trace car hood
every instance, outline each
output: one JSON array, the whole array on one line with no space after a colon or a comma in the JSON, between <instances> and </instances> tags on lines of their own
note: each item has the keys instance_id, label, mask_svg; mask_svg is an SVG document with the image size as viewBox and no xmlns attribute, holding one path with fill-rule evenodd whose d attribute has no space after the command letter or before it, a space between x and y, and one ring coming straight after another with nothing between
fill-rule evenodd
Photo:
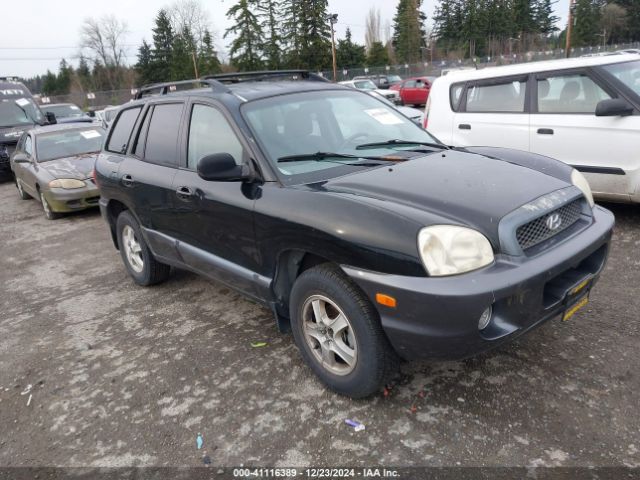
<instances>
[{"instance_id":1,"label":"car hood","mask_svg":"<svg viewBox=\"0 0 640 480\"><path fill-rule=\"evenodd\" d=\"M426 225L438 222L473 226L498 244L498 224L501 218L512 211L543 195L570 186L565 181L521 165L477 154L448 150L379 168L366 170L328 181L322 186L326 192L355 197L361 201L375 203L378 207L410 217L418 223Z\"/></svg>"},{"instance_id":2,"label":"car hood","mask_svg":"<svg viewBox=\"0 0 640 480\"><path fill-rule=\"evenodd\" d=\"M376 93L385 97L390 96L398 96L398 92L394 90L388 89L376 89L375 91Z\"/></svg>"},{"instance_id":3,"label":"car hood","mask_svg":"<svg viewBox=\"0 0 640 480\"><path fill-rule=\"evenodd\" d=\"M91 176L98 154L92 154L89 156L73 156L49 161L41 163L40 167L55 178L70 178L83 180Z\"/></svg>"}]
</instances>

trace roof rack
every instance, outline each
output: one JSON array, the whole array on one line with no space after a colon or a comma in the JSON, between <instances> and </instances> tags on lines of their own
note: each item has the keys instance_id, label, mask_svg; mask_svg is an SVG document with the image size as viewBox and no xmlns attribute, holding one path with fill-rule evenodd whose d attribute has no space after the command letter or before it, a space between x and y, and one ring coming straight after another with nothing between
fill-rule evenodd
<instances>
[{"instance_id":1,"label":"roof rack","mask_svg":"<svg viewBox=\"0 0 640 480\"><path fill-rule=\"evenodd\" d=\"M20 81L19 77L15 76L0 76L0 81L13 82L18 82Z\"/></svg>"},{"instance_id":2,"label":"roof rack","mask_svg":"<svg viewBox=\"0 0 640 480\"><path fill-rule=\"evenodd\" d=\"M136 100L146 97L151 96L166 95L178 91L190 89L189 88L181 89L178 87L185 86L191 86L191 89L209 87L215 92L227 93L231 92L224 84L214 79L203 78L205 79L195 79L146 85L137 89L135 96Z\"/></svg>"},{"instance_id":3,"label":"roof rack","mask_svg":"<svg viewBox=\"0 0 640 480\"><path fill-rule=\"evenodd\" d=\"M253 81L264 81L284 77L291 80L302 81L312 81L329 82L329 80L318 74L301 69L292 69L290 70L273 70L267 71L241 72L221 74L210 75L203 77L206 80L216 80L222 83L237 83Z\"/></svg>"}]
</instances>

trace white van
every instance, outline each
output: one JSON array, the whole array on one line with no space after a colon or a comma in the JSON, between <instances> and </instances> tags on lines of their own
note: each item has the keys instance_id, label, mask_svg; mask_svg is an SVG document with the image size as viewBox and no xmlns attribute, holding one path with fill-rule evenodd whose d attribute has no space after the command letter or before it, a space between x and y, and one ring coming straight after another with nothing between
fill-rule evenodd
<instances>
[{"instance_id":1,"label":"white van","mask_svg":"<svg viewBox=\"0 0 640 480\"><path fill-rule=\"evenodd\" d=\"M438 78L433 84L423 123L426 128L443 142L452 146L495 146L524 150L555 158L573 166L587 177L595 196L601 199L620 202L640 202L640 55L623 54L612 56L566 59L487 68L479 70L450 72L447 76Z\"/></svg>"}]
</instances>

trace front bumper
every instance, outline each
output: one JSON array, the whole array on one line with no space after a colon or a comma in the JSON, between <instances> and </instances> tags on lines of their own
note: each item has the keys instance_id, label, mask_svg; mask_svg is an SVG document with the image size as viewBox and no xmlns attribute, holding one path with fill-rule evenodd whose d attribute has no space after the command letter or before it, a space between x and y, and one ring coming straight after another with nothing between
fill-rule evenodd
<instances>
[{"instance_id":1,"label":"front bumper","mask_svg":"<svg viewBox=\"0 0 640 480\"><path fill-rule=\"evenodd\" d=\"M613 214L597 205L593 210L593 221L590 226L565 241L534 257L498 255L492 266L462 275L437 278L388 275L343 266L344 271L364 290L378 310L384 331L398 354L406 359L424 358L435 359L461 359L483 352L515 338L547 320L562 314L566 308L562 296L584 279L592 279L592 287L606 263L614 221ZM395 309L374 303L377 292L394 297L398 301ZM482 331L477 330L481 312L493 305L493 315L490 324Z\"/></svg>"},{"instance_id":2,"label":"front bumper","mask_svg":"<svg viewBox=\"0 0 640 480\"><path fill-rule=\"evenodd\" d=\"M90 180L86 180L87 187L76 189L69 189L53 188L43 192L43 194L53 212L63 213L82 210L90 208L97 207L99 203L100 196L98 188Z\"/></svg>"}]
</instances>

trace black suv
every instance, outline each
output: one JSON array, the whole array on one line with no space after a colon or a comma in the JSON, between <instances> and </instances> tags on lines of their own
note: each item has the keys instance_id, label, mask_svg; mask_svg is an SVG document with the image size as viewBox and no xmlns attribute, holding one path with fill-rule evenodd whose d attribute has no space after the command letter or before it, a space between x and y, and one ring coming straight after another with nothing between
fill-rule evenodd
<instances>
[{"instance_id":1,"label":"black suv","mask_svg":"<svg viewBox=\"0 0 640 480\"><path fill-rule=\"evenodd\" d=\"M557 315L566 320L587 303L589 292L604 265L614 222L612 214L594 203L584 176L561 162L524 152L492 148L449 149L387 104L363 92L333 84L303 71L225 75L140 89L141 99L124 106L117 116L96 165L95 177L101 192L100 208L130 276L140 285L152 285L168 278L170 266L193 271L227 284L270 307L282 332L290 329L306 363L331 389L355 397L364 397L380 389L401 358L463 358L496 346Z\"/></svg>"}]
</instances>

